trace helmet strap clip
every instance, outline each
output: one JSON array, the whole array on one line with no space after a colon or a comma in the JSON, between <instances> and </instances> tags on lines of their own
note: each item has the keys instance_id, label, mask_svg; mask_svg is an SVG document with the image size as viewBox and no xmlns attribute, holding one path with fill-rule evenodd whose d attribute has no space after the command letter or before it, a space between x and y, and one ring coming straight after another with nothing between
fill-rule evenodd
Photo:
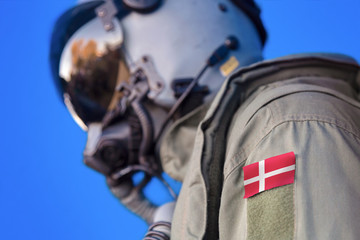
<instances>
[{"instance_id":1,"label":"helmet strap clip","mask_svg":"<svg viewBox=\"0 0 360 240\"><path fill-rule=\"evenodd\" d=\"M107 31L111 31L114 29L114 25L113 20L116 15L118 12L118 10L116 6L113 1L114 0L105 0L105 3L96 8L96 11L95 9L98 18L102 21L104 29Z\"/></svg>"}]
</instances>

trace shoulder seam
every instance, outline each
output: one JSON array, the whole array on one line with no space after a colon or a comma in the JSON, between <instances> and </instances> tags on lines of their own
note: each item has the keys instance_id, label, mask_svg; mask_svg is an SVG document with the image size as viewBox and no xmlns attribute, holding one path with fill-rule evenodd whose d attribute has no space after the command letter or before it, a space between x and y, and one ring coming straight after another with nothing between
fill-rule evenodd
<instances>
[{"instance_id":1,"label":"shoulder seam","mask_svg":"<svg viewBox=\"0 0 360 240\"><path fill-rule=\"evenodd\" d=\"M357 134L343 126L342 126L337 123L329 121L321 120L307 119L303 119L301 120L286 120L276 124L255 144L249 152L252 152L269 134L276 128L286 123L293 122L311 122L324 123L335 126L345 132L351 135L356 141L360 143L360 135ZM224 184L227 179L235 170L241 166L244 161L248 158L248 155L238 163L231 168L225 176L224 174ZM230 159L230 161L234 161L234 159L240 155L240 154L245 152L245 148L241 148L243 149L239 152L233 155Z\"/></svg>"}]
</instances>

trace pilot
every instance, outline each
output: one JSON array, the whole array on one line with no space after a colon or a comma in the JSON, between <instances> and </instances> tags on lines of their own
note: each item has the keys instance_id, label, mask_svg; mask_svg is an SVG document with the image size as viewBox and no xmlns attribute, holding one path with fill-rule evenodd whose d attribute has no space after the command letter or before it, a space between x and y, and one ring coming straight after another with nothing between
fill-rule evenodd
<instances>
[{"instance_id":1,"label":"pilot","mask_svg":"<svg viewBox=\"0 0 360 240\"><path fill-rule=\"evenodd\" d=\"M145 239L177 239L356 239L360 234L358 226L360 219L360 183L359 139L360 135L359 66L351 57L335 54L303 54L262 61L262 49L266 40L266 32L260 18L260 11L253 0L202 1L188 0L177 1L173 0L107 0L81 3L63 14L55 24L51 41L50 57L53 76L63 102L76 122L89 135L83 156L85 164L103 174L112 192L125 206L151 224ZM152 177L158 178L168 186L162 176L163 171L183 184L179 196L174 202L155 207L141 192ZM136 172L144 172L144 179L136 185L132 177Z\"/></svg>"}]
</instances>

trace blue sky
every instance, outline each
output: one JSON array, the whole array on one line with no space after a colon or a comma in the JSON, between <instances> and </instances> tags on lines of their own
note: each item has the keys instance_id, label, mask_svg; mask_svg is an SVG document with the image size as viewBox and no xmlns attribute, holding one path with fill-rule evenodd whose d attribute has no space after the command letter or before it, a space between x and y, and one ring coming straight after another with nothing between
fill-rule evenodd
<instances>
[{"instance_id":1,"label":"blue sky","mask_svg":"<svg viewBox=\"0 0 360 240\"><path fill-rule=\"evenodd\" d=\"M76 0L0 0L0 28L2 33L0 39L0 72L2 87L0 96L2 115L0 119L1 133L0 147L1 151L0 186L0 239L89 239L141 239L148 226L121 206L108 190L102 176L82 164L82 151L85 145L86 135L73 121L58 97L51 79L48 61L49 38L52 25L57 17L66 9L75 4ZM337 52L350 55L360 62L360 29L358 16L360 8L360 2L356 0L337 1L333 0L258 0L263 12L262 16L269 33L269 40L263 55L268 59L294 53L309 52ZM154 187L151 191L164 192L162 188ZM161 195L162 200L167 199L166 195Z\"/></svg>"}]
</instances>

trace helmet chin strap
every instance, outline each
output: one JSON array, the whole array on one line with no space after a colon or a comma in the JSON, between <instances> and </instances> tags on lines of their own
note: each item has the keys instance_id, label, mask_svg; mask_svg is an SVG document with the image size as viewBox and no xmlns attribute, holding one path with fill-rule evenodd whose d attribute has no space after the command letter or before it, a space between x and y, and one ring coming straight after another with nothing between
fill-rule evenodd
<instances>
[{"instance_id":1,"label":"helmet chin strap","mask_svg":"<svg viewBox=\"0 0 360 240\"><path fill-rule=\"evenodd\" d=\"M125 94L119 103L117 108L104 118L104 126L110 124L113 120L129 111L133 112L139 121L141 130L141 140L138 154L136 156L138 159L137 164L132 164L124 167L114 172L107 177L107 182L112 192L120 201L124 205L130 210L145 220L148 224L152 224L154 220L154 216L158 207L149 201L145 196L143 192L144 188L150 181L154 177L160 180L168 190L174 201L177 197L175 193L168 183L163 178L161 174L162 172L160 164L156 161L153 150L154 146L154 129L152 119L149 114L143 103L147 99L147 95L150 87L146 76L140 68L135 74L132 74L129 85L123 84L117 89ZM146 174L143 179L136 187L130 177L137 172L142 172Z\"/></svg>"},{"instance_id":2,"label":"helmet chin strap","mask_svg":"<svg viewBox=\"0 0 360 240\"><path fill-rule=\"evenodd\" d=\"M124 116L126 112L132 111L140 122L141 130L141 139L138 156L139 164L147 169L149 173L151 172L152 174L156 173L161 172L160 168L153 158L153 154L152 150L154 135L153 123L149 113L145 107L144 108L143 102L146 98L150 88L147 79L146 74L145 76L140 68L136 73L131 76L130 80L130 84L123 83L118 87L118 91L120 91L124 95L115 109L107 114L104 118L103 123L103 129L120 116ZM119 179L119 174L117 178Z\"/></svg>"},{"instance_id":3,"label":"helmet chin strap","mask_svg":"<svg viewBox=\"0 0 360 240\"><path fill-rule=\"evenodd\" d=\"M176 195L167 182L163 178L161 175L162 171L161 166L156 160L154 150L154 126L151 117L143 103L147 99L149 98L149 93L155 94L151 86L150 80L142 67L140 67L131 75L130 84L123 83L116 88L124 95L117 106L114 110L105 115L103 122L103 128L109 125L118 118L125 115L125 113L129 111L133 112L139 121L141 130L141 141L137 156L138 160L138 164L128 165L113 173L109 177L113 183L119 183L135 172L143 172L149 177L156 177L166 186L170 193L175 199ZM149 62L151 60L143 58L143 61ZM143 68L146 64L142 64ZM146 71L150 71L148 67ZM139 192L143 189L139 188Z\"/></svg>"}]
</instances>

